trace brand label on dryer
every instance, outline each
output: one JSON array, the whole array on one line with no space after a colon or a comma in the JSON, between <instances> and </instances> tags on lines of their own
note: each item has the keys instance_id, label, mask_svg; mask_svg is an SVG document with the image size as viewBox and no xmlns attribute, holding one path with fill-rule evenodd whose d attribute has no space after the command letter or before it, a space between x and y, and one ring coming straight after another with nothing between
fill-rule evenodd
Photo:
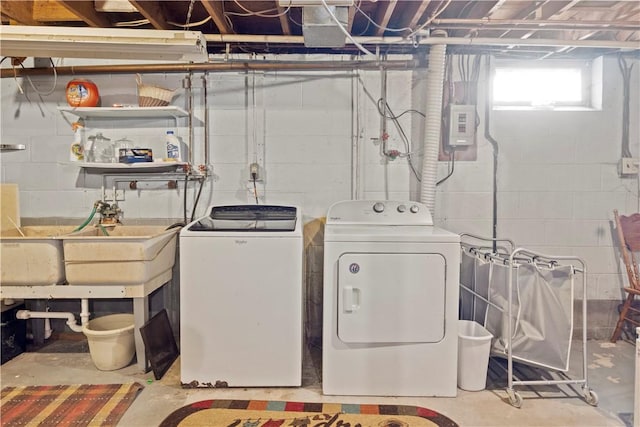
<instances>
[{"instance_id":1,"label":"brand label on dryer","mask_svg":"<svg viewBox=\"0 0 640 427\"><path fill-rule=\"evenodd\" d=\"M360 269L360 268L359 264L355 263L351 263L349 267L349 271L354 274L358 273Z\"/></svg>"}]
</instances>

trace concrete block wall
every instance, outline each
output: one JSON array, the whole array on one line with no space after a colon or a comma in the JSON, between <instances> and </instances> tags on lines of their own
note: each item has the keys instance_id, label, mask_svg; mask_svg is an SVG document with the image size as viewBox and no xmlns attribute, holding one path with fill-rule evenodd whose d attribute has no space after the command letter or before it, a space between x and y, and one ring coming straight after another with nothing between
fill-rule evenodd
<instances>
[{"instance_id":1,"label":"concrete block wall","mask_svg":"<svg viewBox=\"0 0 640 427\"><path fill-rule=\"evenodd\" d=\"M380 72L359 72L360 79L348 73L280 72L262 74L224 73L208 75L209 144L213 177L205 184L196 213L190 211L197 189L191 184L187 190L188 215L201 216L210 204L251 202L248 166L257 150L263 150L264 166L260 192L267 203L291 203L302 207L305 224L320 222L331 203L353 197L373 199L415 199L417 185L404 158L386 162L380 154L380 121L375 102L380 95ZM621 118L621 77L614 57L605 59L603 111L562 112L540 111L493 111L491 131L500 144L498 233L532 249L559 254L568 253L586 258L590 270L588 298L604 305L594 327L608 328L613 304L620 296L622 277L610 228L613 208L629 213L638 210L638 178L619 178L616 167L620 152ZM20 184L22 218L83 219L100 195L101 178L68 163L68 149L73 137L68 121L56 108L65 105L64 88L69 78L60 76L53 94L41 97L21 78L23 95L12 78L1 80L2 143L24 143L28 150L0 155L2 181ZM458 162L453 177L438 187L435 223L456 232L491 233L491 147L482 136L483 124L479 130L477 162ZM125 220L181 219L185 187L181 183L177 190L125 190L125 201L121 202ZM424 105L424 72L392 71L388 72L388 101L395 114ZM165 129L176 125L170 121L131 123L127 125L100 123L106 136L136 138L161 149ZM88 75L100 88L103 104L135 103L135 75ZM314 237L307 241L307 292L314 302L321 293L322 227L315 227ZM204 112L201 74L194 74L194 153L197 163L203 162ZM639 80L637 63L631 89L632 149L638 158ZM399 120L417 152L421 143L422 117L408 113ZM182 88L183 74L146 74L143 81L171 88ZM404 151L404 144L392 123L388 123L389 147ZM319 309L314 307L309 330L313 338L319 336ZM34 85L42 91L51 88L53 77L32 77ZM179 90L172 103L186 108L185 91ZM359 157L352 171L353 141L358 143ZM180 135L187 135L185 120L178 122ZM446 162L440 162L440 176L446 175ZM419 171L421 158L413 158Z\"/></svg>"},{"instance_id":2,"label":"concrete block wall","mask_svg":"<svg viewBox=\"0 0 640 427\"><path fill-rule=\"evenodd\" d=\"M548 254L579 256L585 260L589 273L587 277L588 326L590 337L609 338L617 319L617 306L622 298L622 287L626 280L620 261L616 240L612 232L613 210L628 214L640 211L640 200L638 194L639 176L620 177L618 171L621 149L622 119L622 80L615 57L603 60L604 71L602 109L597 111L520 111L494 110L491 115L491 133L499 144L498 187L498 236L514 240L517 245ZM484 137L484 119L479 128L478 160L473 162L457 162L453 176L438 188L436 217L439 224L456 232L469 232L486 236L491 236L492 186L492 149ZM638 120L640 116L640 75L637 60L631 83L630 128L631 151L635 158L640 155L640 136ZM482 105L484 95L484 76L479 87ZM484 118L484 111L481 107L480 117ZM581 285L575 289L581 295Z\"/></svg>"}]
</instances>

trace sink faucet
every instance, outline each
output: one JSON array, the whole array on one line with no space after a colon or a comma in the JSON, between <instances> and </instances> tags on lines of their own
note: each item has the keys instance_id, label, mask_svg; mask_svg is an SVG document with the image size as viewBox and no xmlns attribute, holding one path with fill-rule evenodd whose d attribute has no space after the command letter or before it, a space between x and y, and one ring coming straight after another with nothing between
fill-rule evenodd
<instances>
[{"instance_id":1,"label":"sink faucet","mask_svg":"<svg viewBox=\"0 0 640 427\"><path fill-rule=\"evenodd\" d=\"M101 201L97 202L97 211L101 217L99 223L105 225L113 225L120 224L120 215L122 211L116 203L111 204Z\"/></svg>"}]
</instances>

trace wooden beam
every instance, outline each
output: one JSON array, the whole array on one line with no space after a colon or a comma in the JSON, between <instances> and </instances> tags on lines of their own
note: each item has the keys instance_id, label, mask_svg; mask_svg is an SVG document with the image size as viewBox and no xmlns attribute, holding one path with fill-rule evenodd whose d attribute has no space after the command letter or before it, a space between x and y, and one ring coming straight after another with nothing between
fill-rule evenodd
<instances>
[{"instance_id":1,"label":"wooden beam","mask_svg":"<svg viewBox=\"0 0 640 427\"><path fill-rule=\"evenodd\" d=\"M350 5L348 12L348 17L347 30L350 34L351 33L355 17L356 10L355 7L351 6Z\"/></svg>"},{"instance_id":2,"label":"wooden beam","mask_svg":"<svg viewBox=\"0 0 640 427\"><path fill-rule=\"evenodd\" d=\"M622 31L617 34L617 38L618 40L627 41L631 41L636 40L640 41L640 32L632 31Z\"/></svg>"},{"instance_id":3,"label":"wooden beam","mask_svg":"<svg viewBox=\"0 0 640 427\"><path fill-rule=\"evenodd\" d=\"M95 27L112 27L111 23L105 14L96 12L93 1L89 0L75 1L77 0L58 0L63 6L73 13L90 26Z\"/></svg>"},{"instance_id":4,"label":"wooden beam","mask_svg":"<svg viewBox=\"0 0 640 427\"><path fill-rule=\"evenodd\" d=\"M571 0L564 6L559 10L550 16L550 19L554 17L560 18L560 17L571 9L575 7L581 0Z\"/></svg>"},{"instance_id":5,"label":"wooden beam","mask_svg":"<svg viewBox=\"0 0 640 427\"><path fill-rule=\"evenodd\" d=\"M387 27L388 25L397 3L397 0L389 0L391 1L379 2L373 19L381 27ZM379 37L383 36L385 30L376 26L374 36Z\"/></svg>"},{"instance_id":6,"label":"wooden beam","mask_svg":"<svg viewBox=\"0 0 640 427\"><path fill-rule=\"evenodd\" d=\"M554 16L564 13L577 4L581 0L573 0L566 3L555 1L551 2L545 2L541 7L539 16L536 17L536 19L546 20L550 20ZM520 37L523 39L528 39L538 31L536 30L532 30Z\"/></svg>"},{"instance_id":7,"label":"wooden beam","mask_svg":"<svg viewBox=\"0 0 640 427\"><path fill-rule=\"evenodd\" d=\"M286 13L285 12L286 9L278 5L277 0L276 2L277 14L281 16L279 16L280 23L282 30L282 34L285 35L291 35L291 30L288 17L288 12L289 14L290 10Z\"/></svg>"},{"instance_id":8,"label":"wooden beam","mask_svg":"<svg viewBox=\"0 0 640 427\"><path fill-rule=\"evenodd\" d=\"M637 4L630 3L629 6L632 6L623 9L618 13L614 19L615 20L632 20L637 16L640 14L640 5L635 5Z\"/></svg>"},{"instance_id":9,"label":"wooden beam","mask_svg":"<svg viewBox=\"0 0 640 427\"><path fill-rule=\"evenodd\" d=\"M54 0L35 0L33 3L33 19L40 22L59 22L82 21L82 19Z\"/></svg>"},{"instance_id":10,"label":"wooden beam","mask_svg":"<svg viewBox=\"0 0 640 427\"><path fill-rule=\"evenodd\" d=\"M130 3L147 19L148 19L154 28L160 30L168 30L173 28L168 22L167 15L161 2L155 1L129 0Z\"/></svg>"},{"instance_id":11,"label":"wooden beam","mask_svg":"<svg viewBox=\"0 0 640 427\"><path fill-rule=\"evenodd\" d=\"M217 27L220 34L229 34L233 33L224 16L222 6L222 1L216 0L200 0L206 10L212 18L214 22Z\"/></svg>"},{"instance_id":12,"label":"wooden beam","mask_svg":"<svg viewBox=\"0 0 640 427\"><path fill-rule=\"evenodd\" d=\"M545 0L541 3L535 2L528 6L523 8L519 10L517 14L509 18L511 19L527 19L533 14L538 14L541 8L545 5L549 4L553 0ZM504 32L498 37L502 38L514 30L508 30ZM517 28L513 29L517 31Z\"/></svg>"},{"instance_id":13,"label":"wooden beam","mask_svg":"<svg viewBox=\"0 0 640 427\"><path fill-rule=\"evenodd\" d=\"M33 1L4 1L0 1L0 10L2 14L17 22L19 25L37 25L40 23L33 18Z\"/></svg>"},{"instance_id":14,"label":"wooden beam","mask_svg":"<svg viewBox=\"0 0 640 427\"><path fill-rule=\"evenodd\" d=\"M507 0L498 0L491 8L488 12L487 11L486 17L489 17L494 14L497 10L501 8L506 1Z\"/></svg>"},{"instance_id":15,"label":"wooden beam","mask_svg":"<svg viewBox=\"0 0 640 427\"><path fill-rule=\"evenodd\" d=\"M412 29L416 27L417 27L418 23L422 16L425 12L430 3L430 0L422 0L420 4L409 22L407 26Z\"/></svg>"}]
</instances>

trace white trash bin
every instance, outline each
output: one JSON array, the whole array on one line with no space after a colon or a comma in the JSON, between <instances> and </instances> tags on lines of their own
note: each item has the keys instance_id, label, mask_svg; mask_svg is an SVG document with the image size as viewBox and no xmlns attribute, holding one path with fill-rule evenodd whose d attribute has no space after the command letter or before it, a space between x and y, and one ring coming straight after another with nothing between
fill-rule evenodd
<instances>
[{"instance_id":1,"label":"white trash bin","mask_svg":"<svg viewBox=\"0 0 640 427\"><path fill-rule=\"evenodd\" d=\"M488 366L492 334L477 322L465 320L458 320L458 379L457 383L459 388L468 391L477 391L484 390L486 385Z\"/></svg>"},{"instance_id":2,"label":"white trash bin","mask_svg":"<svg viewBox=\"0 0 640 427\"><path fill-rule=\"evenodd\" d=\"M91 358L95 365L99 370L108 371L120 369L125 367L130 364L135 354L134 331L134 316L131 314L114 314L93 319L89 321L87 325L83 326L83 333L87 336Z\"/></svg>"}]
</instances>

